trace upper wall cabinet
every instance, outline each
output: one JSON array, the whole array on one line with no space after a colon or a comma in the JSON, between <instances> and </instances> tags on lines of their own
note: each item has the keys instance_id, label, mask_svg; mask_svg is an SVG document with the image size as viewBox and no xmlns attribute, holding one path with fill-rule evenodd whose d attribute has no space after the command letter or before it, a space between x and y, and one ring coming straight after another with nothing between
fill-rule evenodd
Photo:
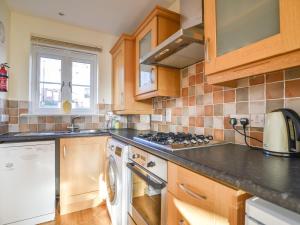
<instances>
[{"instance_id":1,"label":"upper wall cabinet","mask_svg":"<svg viewBox=\"0 0 300 225\"><path fill-rule=\"evenodd\" d=\"M180 29L180 15L178 14L160 7L156 7L138 28L134 34L136 38L135 44L136 50L135 49L136 55L136 99L140 100L158 96L180 96L180 73L178 69L166 68L156 66L152 66L140 64L140 59L148 53L155 47L174 33Z\"/></svg>"},{"instance_id":2,"label":"upper wall cabinet","mask_svg":"<svg viewBox=\"0 0 300 225\"><path fill-rule=\"evenodd\" d=\"M227 81L234 78L242 78L238 76L255 75L255 74L241 72L245 67L237 68L248 64L260 62L265 59L291 52L300 48L300 0L255 0L251 1L243 0L240 1L230 0L225 1L221 0L204 0L205 36L206 48L205 71L206 75L213 75L231 69L236 68L232 72L236 71L236 74L232 73L232 76L228 77L215 76L216 82ZM262 67L267 68L269 61L264 61ZM209 79L213 80L211 76Z\"/></svg>"},{"instance_id":3,"label":"upper wall cabinet","mask_svg":"<svg viewBox=\"0 0 300 225\"><path fill-rule=\"evenodd\" d=\"M123 34L119 39L115 45L110 52L112 55L112 80L113 86L112 90L113 106L113 111L117 114L150 114L152 111L152 104L150 100L144 101L136 101L135 98L135 41L134 37L129 35Z\"/></svg>"}]
</instances>

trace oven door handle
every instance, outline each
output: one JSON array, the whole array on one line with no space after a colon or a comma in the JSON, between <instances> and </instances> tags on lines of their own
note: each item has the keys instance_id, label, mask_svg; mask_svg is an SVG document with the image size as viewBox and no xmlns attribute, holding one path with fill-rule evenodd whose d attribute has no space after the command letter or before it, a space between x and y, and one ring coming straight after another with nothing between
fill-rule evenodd
<instances>
[{"instance_id":1,"label":"oven door handle","mask_svg":"<svg viewBox=\"0 0 300 225\"><path fill-rule=\"evenodd\" d=\"M165 186L166 188L166 184L164 183L158 183L154 181L151 179L150 178L150 177L145 175L137 169L135 168L135 164L133 163L127 163L127 165L126 166L134 173L142 179L148 184L154 188L156 189L160 189L160 190L164 188Z\"/></svg>"}]
</instances>

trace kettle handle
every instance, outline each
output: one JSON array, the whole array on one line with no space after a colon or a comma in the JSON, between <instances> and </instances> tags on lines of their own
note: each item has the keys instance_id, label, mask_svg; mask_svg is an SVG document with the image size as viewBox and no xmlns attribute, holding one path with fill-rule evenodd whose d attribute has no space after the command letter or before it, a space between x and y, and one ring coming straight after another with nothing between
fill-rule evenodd
<instances>
[{"instance_id":1,"label":"kettle handle","mask_svg":"<svg viewBox=\"0 0 300 225\"><path fill-rule=\"evenodd\" d=\"M274 112L282 112L285 118L286 121L286 123L289 118L293 123L295 128L295 139L298 141L300 141L300 116L294 111L290 109L278 109L273 111Z\"/></svg>"}]
</instances>

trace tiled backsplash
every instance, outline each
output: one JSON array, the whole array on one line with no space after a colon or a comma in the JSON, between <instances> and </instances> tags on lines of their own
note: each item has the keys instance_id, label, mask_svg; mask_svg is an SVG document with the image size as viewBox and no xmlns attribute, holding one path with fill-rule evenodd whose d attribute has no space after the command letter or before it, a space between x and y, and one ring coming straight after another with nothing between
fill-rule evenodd
<instances>
[{"instance_id":1,"label":"tiled backsplash","mask_svg":"<svg viewBox=\"0 0 300 225\"><path fill-rule=\"evenodd\" d=\"M263 139L263 127L265 114L275 109L284 107L293 109L300 114L300 67L292 68L286 70L273 72L239 80L236 88L232 88L217 86L207 85L202 62L181 70L181 97L177 98L161 97L153 99L153 114L161 115L163 119L159 122L152 121L150 124L150 115L134 115L125 117L121 117L122 127L134 128L140 130L144 130L151 129L155 131L168 132L188 132L200 134L210 134L214 135L215 139L230 141L236 143L244 144L243 136L234 131L229 124L229 120L230 116L245 117L251 121L250 128L247 130L248 134L261 140ZM8 127L10 132L65 130L71 121L71 115L49 116L40 116L28 115L29 102L24 101L0 100L0 111L10 115L9 126L5 123L0 124L0 131L3 132L7 131ZM83 129L87 129L106 128L104 113L111 111L111 105L105 104L98 104L98 115L90 116L84 116L75 122ZM249 140L250 144L257 146L262 146L258 141ZM170 122L167 122L166 117L167 112L171 113Z\"/></svg>"},{"instance_id":2,"label":"tiled backsplash","mask_svg":"<svg viewBox=\"0 0 300 225\"><path fill-rule=\"evenodd\" d=\"M0 99L0 114L8 114L8 101L5 99ZM8 131L8 122L0 122L0 134L7 133Z\"/></svg>"},{"instance_id":3,"label":"tiled backsplash","mask_svg":"<svg viewBox=\"0 0 300 225\"><path fill-rule=\"evenodd\" d=\"M150 116L148 115L129 115L127 118L127 127L130 128L140 130L150 130Z\"/></svg>"},{"instance_id":4,"label":"tiled backsplash","mask_svg":"<svg viewBox=\"0 0 300 225\"><path fill-rule=\"evenodd\" d=\"M263 126L265 114L275 109L285 107L295 109L300 115L300 67L265 74L239 80L237 88L230 88L210 85L206 83L202 63L199 63L181 71L181 97L177 98L157 98L153 99L154 114L161 114L164 118L162 122L152 122L151 127L154 131L171 132L185 132L211 134L218 140L224 140L244 144L244 140L242 136L234 131L229 124L229 120L230 116L235 115L239 117L247 117L251 122L250 129L248 129L248 134L261 140L263 139ZM171 122L166 122L166 112L171 110ZM262 146L260 142L250 140L251 145Z\"/></svg>"},{"instance_id":5,"label":"tiled backsplash","mask_svg":"<svg viewBox=\"0 0 300 225\"><path fill-rule=\"evenodd\" d=\"M21 101L9 100L8 103L9 125L9 132L22 132L53 131L59 131L66 130L68 125L70 125L72 116L70 115L57 115L53 116L51 115L47 116L43 115L32 115L28 114L29 106L29 101ZM76 120L76 124L82 129L95 129L106 128L106 123L104 114L109 111L111 111L111 104L98 104L97 115L82 116Z\"/></svg>"}]
</instances>

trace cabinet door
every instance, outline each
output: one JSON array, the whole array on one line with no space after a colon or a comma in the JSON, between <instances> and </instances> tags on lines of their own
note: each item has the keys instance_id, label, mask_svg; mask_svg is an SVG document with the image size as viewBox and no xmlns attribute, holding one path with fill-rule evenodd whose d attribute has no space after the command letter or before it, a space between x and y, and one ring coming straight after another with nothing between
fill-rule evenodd
<instances>
[{"instance_id":1,"label":"cabinet door","mask_svg":"<svg viewBox=\"0 0 300 225\"><path fill-rule=\"evenodd\" d=\"M124 42L114 54L113 57L113 106L113 110L124 110L125 108L125 103L124 86L125 74L124 47L125 49Z\"/></svg>"},{"instance_id":2,"label":"cabinet door","mask_svg":"<svg viewBox=\"0 0 300 225\"><path fill-rule=\"evenodd\" d=\"M105 195L104 174L104 168L105 150L107 137L101 137L73 138L60 139L60 212L62 215L68 213L85 209L97 206L103 200Z\"/></svg>"},{"instance_id":3,"label":"cabinet door","mask_svg":"<svg viewBox=\"0 0 300 225\"><path fill-rule=\"evenodd\" d=\"M168 210L167 217L167 225L196 225L200 224L207 225L216 225L214 216L211 210L203 209L203 208L196 204L189 202L189 200L185 199L179 199L172 194L168 192L167 199L168 203L167 210ZM230 224L225 224L228 225Z\"/></svg>"},{"instance_id":4,"label":"cabinet door","mask_svg":"<svg viewBox=\"0 0 300 225\"><path fill-rule=\"evenodd\" d=\"M175 205L174 202L175 197L169 192L167 194L167 225L188 225L188 224L178 210Z\"/></svg>"},{"instance_id":5,"label":"cabinet door","mask_svg":"<svg viewBox=\"0 0 300 225\"><path fill-rule=\"evenodd\" d=\"M257 0L250 1L244 0L239 1L231 0L226 1L220 0L205 0L205 7L204 14L205 18L206 52L206 57L205 70L207 74L210 74L273 56L288 52L300 48L300 39L298 38L300 34L300 1L296 0L263 0L265 1Z\"/></svg>"},{"instance_id":6,"label":"cabinet door","mask_svg":"<svg viewBox=\"0 0 300 225\"><path fill-rule=\"evenodd\" d=\"M168 220L171 221L184 219L185 223L199 225L197 224L230 225L244 225L245 205L245 200L250 197L250 195L241 191L235 190L231 188L188 170L172 163L168 162L168 188L169 196L171 193L171 198L168 198L168 207L171 211L175 206L176 210L183 216L174 216L174 218L169 218L173 216L168 214ZM171 225L172 223L167 224Z\"/></svg>"},{"instance_id":7,"label":"cabinet door","mask_svg":"<svg viewBox=\"0 0 300 225\"><path fill-rule=\"evenodd\" d=\"M157 71L155 66L144 65L139 63L140 59L152 50L157 44L157 18L155 17L143 30L137 37L136 40L136 47L137 71L136 76L137 74L136 85L136 93L137 95L157 90Z\"/></svg>"}]
</instances>

